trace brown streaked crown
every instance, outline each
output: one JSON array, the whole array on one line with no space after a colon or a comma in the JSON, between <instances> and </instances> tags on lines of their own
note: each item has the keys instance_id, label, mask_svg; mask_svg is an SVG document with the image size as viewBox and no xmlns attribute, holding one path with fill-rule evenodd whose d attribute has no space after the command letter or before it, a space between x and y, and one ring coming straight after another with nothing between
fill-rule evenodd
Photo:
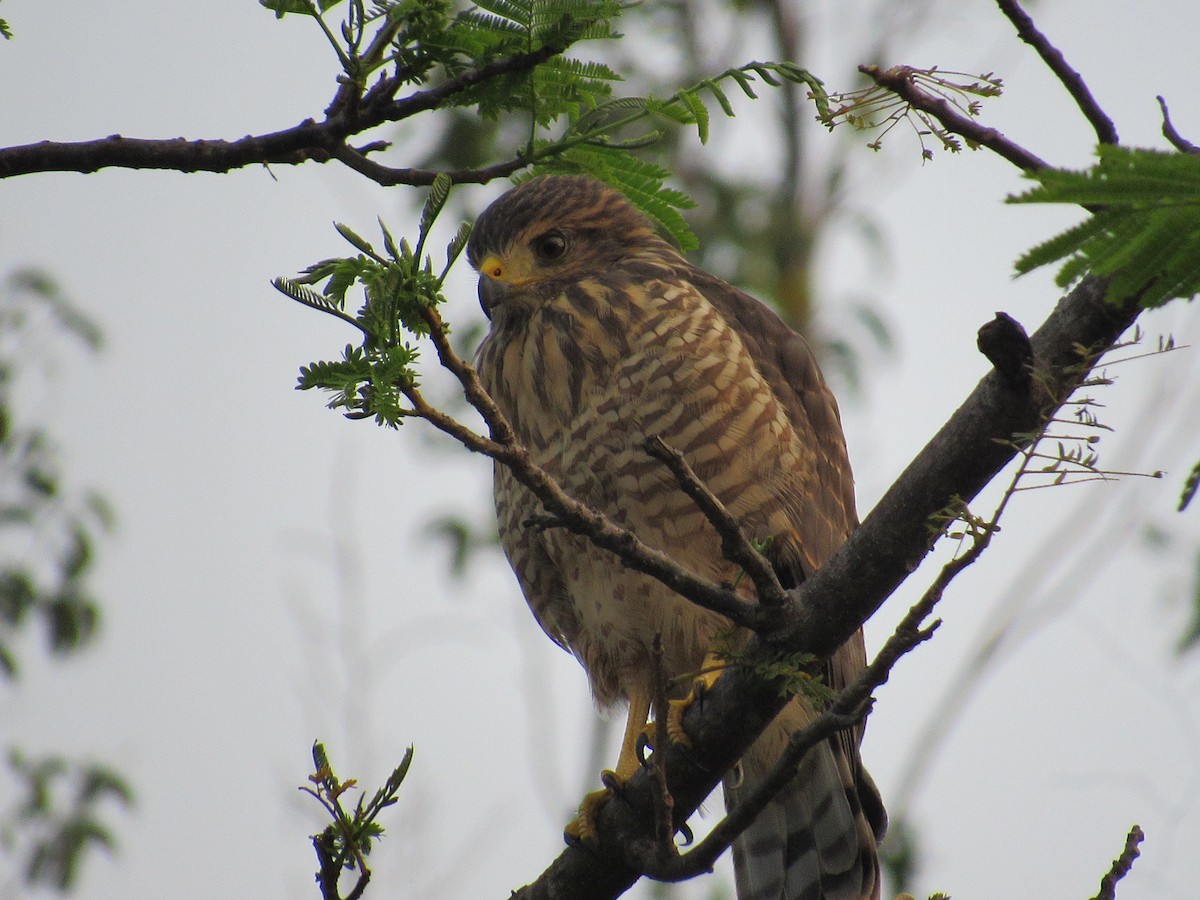
<instances>
[{"instance_id":1,"label":"brown streaked crown","mask_svg":"<svg viewBox=\"0 0 1200 900\"><path fill-rule=\"evenodd\" d=\"M506 255L520 243L531 243L554 229L563 232L571 248L563 268L575 271L609 265L649 247L671 249L669 244L659 237L650 221L616 190L590 176L566 176L543 176L524 182L492 203L478 218L467 247L468 262L475 268L491 254Z\"/></svg>"}]
</instances>

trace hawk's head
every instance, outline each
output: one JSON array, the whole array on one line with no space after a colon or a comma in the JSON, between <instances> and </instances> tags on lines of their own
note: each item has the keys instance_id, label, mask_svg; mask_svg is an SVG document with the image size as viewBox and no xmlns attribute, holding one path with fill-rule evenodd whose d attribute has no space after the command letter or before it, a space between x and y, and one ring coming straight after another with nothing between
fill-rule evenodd
<instances>
[{"instance_id":1,"label":"hawk's head","mask_svg":"<svg viewBox=\"0 0 1200 900\"><path fill-rule=\"evenodd\" d=\"M567 283L604 272L635 253L671 248L656 233L650 221L617 191L588 176L544 176L527 181L500 197L479 216L468 244L468 261L479 273L479 299L489 319L502 304L533 304L559 293Z\"/></svg>"}]
</instances>

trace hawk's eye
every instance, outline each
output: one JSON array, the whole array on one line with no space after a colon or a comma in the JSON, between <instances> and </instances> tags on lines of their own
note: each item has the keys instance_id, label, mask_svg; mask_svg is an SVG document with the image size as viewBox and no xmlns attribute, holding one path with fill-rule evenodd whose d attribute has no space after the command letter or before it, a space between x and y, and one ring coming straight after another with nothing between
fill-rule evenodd
<instances>
[{"instance_id":1,"label":"hawk's eye","mask_svg":"<svg viewBox=\"0 0 1200 900\"><path fill-rule=\"evenodd\" d=\"M534 252L541 261L556 261L564 255L567 249L567 241L565 235L557 230L552 230L536 238L533 244Z\"/></svg>"}]
</instances>

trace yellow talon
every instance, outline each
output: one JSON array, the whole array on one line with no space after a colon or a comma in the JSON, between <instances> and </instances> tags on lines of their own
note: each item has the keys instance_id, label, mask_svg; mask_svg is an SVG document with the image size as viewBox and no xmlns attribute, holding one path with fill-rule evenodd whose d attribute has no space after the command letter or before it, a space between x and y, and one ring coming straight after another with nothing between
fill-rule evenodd
<instances>
[{"instance_id":1,"label":"yellow talon","mask_svg":"<svg viewBox=\"0 0 1200 900\"><path fill-rule=\"evenodd\" d=\"M598 840L598 835L595 825L595 818L602 806L607 802L611 795L610 789L606 788L601 790L587 793L580 804L577 815L565 828L565 835L569 839L585 842L594 842Z\"/></svg>"},{"instance_id":2,"label":"yellow talon","mask_svg":"<svg viewBox=\"0 0 1200 900\"><path fill-rule=\"evenodd\" d=\"M580 804L577 816L566 826L565 833L568 838L590 842L598 838L595 822L596 815L611 796L614 788L619 789L641 766L639 755L639 743L647 728L650 701L649 694L645 696L635 695L630 697L630 707L618 761L615 770L606 770L601 773L601 780L605 785L604 789L588 793Z\"/></svg>"},{"instance_id":3,"label":"yellow talon","mask_svg":"<svg viewBox=\"0 0 1200 900\"><path fill-rule=\"evenodd\" d=\"M683 726L683 718L688 708L716 683L726 662L716 653L709 651L706 655L699 674L693 681L687 696L679 700L672 700L668 702L667 733L673 743L690 748L692 743Z\"/></svg>"}]
</instances>

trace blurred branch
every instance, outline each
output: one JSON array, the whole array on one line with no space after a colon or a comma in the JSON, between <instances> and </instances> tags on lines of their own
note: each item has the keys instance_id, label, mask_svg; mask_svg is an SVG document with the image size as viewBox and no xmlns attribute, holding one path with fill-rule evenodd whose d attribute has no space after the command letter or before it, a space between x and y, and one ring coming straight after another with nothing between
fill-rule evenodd
<instances>
[{"instance_id":1,"label":"blurred branch","mask_svg":"<svg viewBox=\"0 0 1200 900\"><path fill-rule=\"evenodd\" d=\"M1200 147L1182 136L1177 130L1170 118L1168 106L1163 96L1159 95L1156 99L1159 103L1163 118L1162 133L1173 146L1182 152L1194 155L1200 155Z\"/></svg>"}]
</instances>

